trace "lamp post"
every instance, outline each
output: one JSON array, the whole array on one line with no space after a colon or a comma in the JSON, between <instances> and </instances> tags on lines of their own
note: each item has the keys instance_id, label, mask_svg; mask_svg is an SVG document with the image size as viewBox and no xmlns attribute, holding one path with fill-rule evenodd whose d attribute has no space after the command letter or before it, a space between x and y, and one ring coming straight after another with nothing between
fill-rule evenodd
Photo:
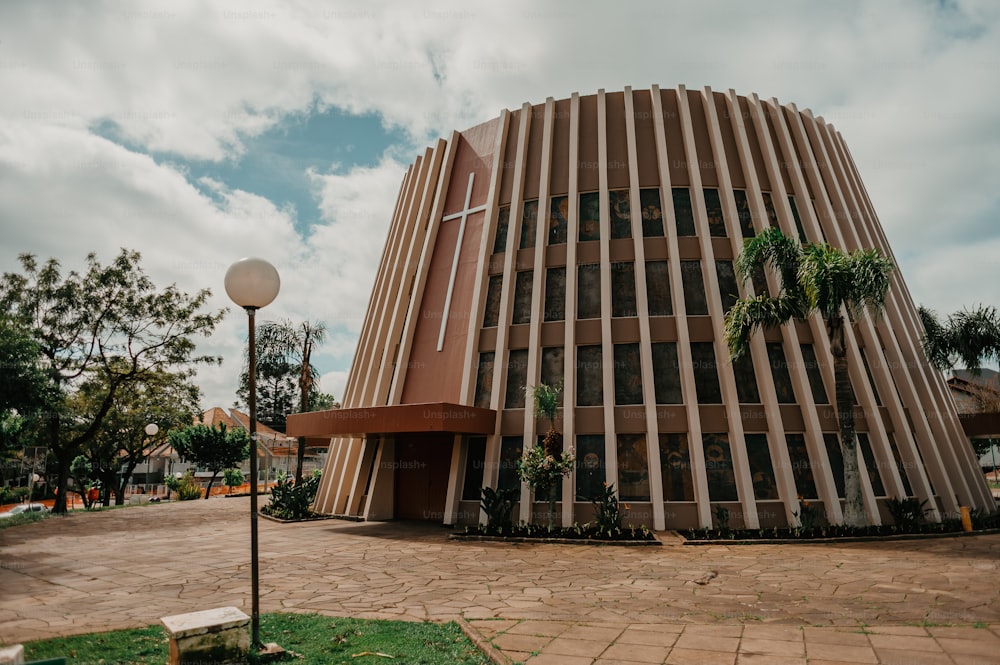
<instances>
[{"instance_id":1,"label":"lamp post","mask_svg":"<svg viewBox=\"0 0 1000 665\"><path fill-rule=\"evenodd\" d=\"M257 510L257 443L256 420L256 366L255 311L273 302L280 288L280 278L274 266L261 258L243 258L230 266L225 275L225 289L231 300L247 312L248 324L249 431L251 440L250 451L251 555L251 647L258 650L261 646L259 635L259 584Z\"/></svg>"},{"instance_id":2,"label":"lamp post","mask_svg":"<svg viewBox=\"0 0 1000 665\"><path fill-rule=\"evenodd\" d=\"M154 437L159 433L159 426L155 423L150 423L145 426L144 431L148 438L147 445L149 445ZM146 474L143 486L143 491L152 494L152 490L148 489L149 485L149 472L150 468L149 461L149 452L146 452ZM156 489L154 485L152 489Z\"/></svg>"}]
</instances>

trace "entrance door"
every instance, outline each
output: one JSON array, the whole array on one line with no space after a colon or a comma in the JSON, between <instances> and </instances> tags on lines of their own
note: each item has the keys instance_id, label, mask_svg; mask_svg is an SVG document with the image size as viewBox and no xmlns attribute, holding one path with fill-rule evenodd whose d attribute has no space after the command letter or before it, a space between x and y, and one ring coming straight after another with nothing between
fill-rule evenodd
<instances>
[{"instance_id":1,"label":"entrance door","mask_svg":"<svg viewBox=\"0 0 1000 665\"><path fill-rule=\"evenodd\" d=\"M396 438L395 499L395 518L443 522L454 435L449 433L398 434Z\"/></svg>"}]
</instances>

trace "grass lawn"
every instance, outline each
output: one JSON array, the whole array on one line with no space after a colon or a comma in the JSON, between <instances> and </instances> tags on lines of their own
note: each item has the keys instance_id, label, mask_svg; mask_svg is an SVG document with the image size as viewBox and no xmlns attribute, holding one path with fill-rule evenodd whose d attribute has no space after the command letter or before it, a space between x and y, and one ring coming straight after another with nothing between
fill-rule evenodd
<instances>
[{"instance_id":1,"label":"grass lawn","mask_svg":"<svg viewBox=\"0 0 1000 665\"><path fill-rule=\"evenodd\" d=\"M261 616L261 641L274 642L301 657L287 656L280 662L311 664L368 663L390 663L432 665L470 664L483 665L490 662L466 637L455 623L446 624L369 620L329 617L311 614L266 614ZM158 625L145 628L92 634L38 641L24 644L27 660L66 656L69 663L100 663L108 665L163 664L169 655L166 631ZM391 659L376 654L387 654Z\"/></svg>"}]
</instances>

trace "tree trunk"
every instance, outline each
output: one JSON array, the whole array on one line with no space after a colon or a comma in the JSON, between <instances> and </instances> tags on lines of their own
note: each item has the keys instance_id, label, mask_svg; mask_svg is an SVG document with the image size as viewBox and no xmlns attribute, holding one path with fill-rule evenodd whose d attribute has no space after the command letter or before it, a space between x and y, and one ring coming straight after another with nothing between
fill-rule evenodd
<instances>
[{"instance_id":1,"label":"tree trunk","mask_svg":"<svg viewBox=\"0 0 1000 665\"><path fill-rule=\"evenodd\" d=\"M57 485L54 505L52 511L53 513L62 514L67 512L67 504L66 495L70 468L70 460L65 459L65 455L56 454L57 465Z\"/></svg>"},{"instance_id":2,"label":"tree trunk","mask_svg":"<svg viewBox=\"0 0 1000 665\"><path fill-rule=\"evenodd\" d=\"M306 437L298 437L296 470L295 475L295 484L298 485L302 483L302 475L304 460Z\"/></svg>"},{"instance_id":3,"label":"tree trunk","mask_svg":"<svg viewBox=\"0 0 1000 665\"><path fill-rule=\"evenodd\" d=\"M849 526L864 526L867 522L863 503L853 408L853 392L851 386L845 344L844 319L839 316L827 321L833 359L838 419L841 438L845 494L844 523Z\"/></svg>"},{"instance_id":4,"label":"tree trunk","mask_svg":"<svg viewBox=\"0 0 1000 665\"><path fill-rule=\"evenodd\" d=\"M205 500L210 499L210 492L213 485L217 477L219 472L215 471L213 474L206 489Z\"/></svg>"}]
</instances>

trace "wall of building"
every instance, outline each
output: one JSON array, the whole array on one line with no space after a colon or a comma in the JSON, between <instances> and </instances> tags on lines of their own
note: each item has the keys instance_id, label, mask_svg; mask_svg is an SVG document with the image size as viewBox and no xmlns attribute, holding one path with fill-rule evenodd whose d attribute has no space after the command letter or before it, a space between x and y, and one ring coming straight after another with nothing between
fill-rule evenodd
<instances>
[{"instance_id":1,"label":"wall of building","mask_svg":"<svg viewBox=\"0 0 1000 665\"><path fill-rule=\"evenodd\" d=\"M563 380L566 392L558 424L580 461L560 493L562 522L587 521L590 493L603 481L614 484L631 509L627 520L656 528L710 525L717 505L729 508L732 525L793 524L801 496L840 521L842 489L832 367L824 324L820 317L756 335L747 360L731 363L723 339L724 315L733 298L778 285L771 275L746 286L736 282L732 265L746 238L772 225L807 242L826 242L845 249L889 248L842 137L829 124L790 104L710 90L661 90L655 87L530 104L439 143L411 166L404 181L345 396L344 407L447 401L497 410L497 434L482 438L456 436L445 522L474 521L479 486L517 486L512 462L545 431L525 405L524 387ZM957 513L959 505L992 506L942 380L923 359L913 301L897 271L882 320L859 319L847 333L861 442L864 501L875 522L884 519L886 497L917 496L935 507L932 517ZM368 494L376 437L335 440L318 506L328 512L360 512ZM531 518L530 493L522 487L520 519Z\"/></svg>"}]
</instances>

